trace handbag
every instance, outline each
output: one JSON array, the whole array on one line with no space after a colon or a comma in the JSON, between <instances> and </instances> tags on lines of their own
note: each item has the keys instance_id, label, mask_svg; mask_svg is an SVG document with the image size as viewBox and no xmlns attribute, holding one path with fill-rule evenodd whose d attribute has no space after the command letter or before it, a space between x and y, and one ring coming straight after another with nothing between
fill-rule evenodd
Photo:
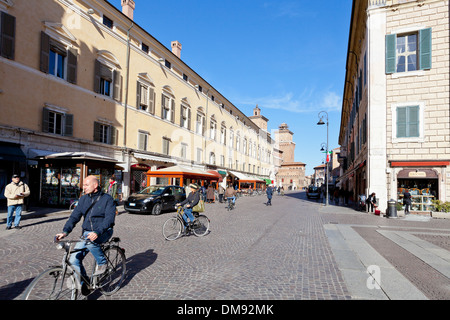
<instances>
[{"instance_id":1,"label":"handbag","mask_svg":"<svg viewBox=\"0 0 450 320\"><path fill-rule=\"evenodd\" d=\"M199 201L192 209L193 212L204 212L205 210L204 202L203 200L199 200Z\"/></svg>"}]
</instances>

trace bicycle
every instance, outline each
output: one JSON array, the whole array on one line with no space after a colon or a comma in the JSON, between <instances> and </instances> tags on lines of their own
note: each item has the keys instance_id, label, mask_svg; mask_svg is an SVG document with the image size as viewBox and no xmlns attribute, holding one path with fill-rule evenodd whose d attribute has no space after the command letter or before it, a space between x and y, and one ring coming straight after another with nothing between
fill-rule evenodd
<instances>
[{"instance_id":1,"label":"bicycle","mask_svg":"<svg viewBox=\"0 0 450 320\"><path fill-rule=\"evenodd\" d=\"M231 210L235 209L235 201L233 201L233 198L227 198L228 202L227 211L231 211Z\"/></svg>"},{"instance_id":2,"label":"bicycle","mask_svg":"<svg viewBox=\"0 0 450 320\"><path fill-rule=\"evenodd\" d=\"M65 249L62 265L50 267L35 278L26 289L23 295L23 300L76 300L81 297L82 291L82 287L81 280L83 280L89 293L83 296L89 295L99 288L103 295L110 296L119 290L125 277L126 271L126 263L125 250L119 246L120 238L114 236L111 240L101 245L103 251L107 260L107 268L104 274L98 275L94 275L96 268L96 264L94 261L91 275L88 279L77 272L69 261L69 258L71 254L88 249L73 249L73 244L83 241L90 241L85 239L77 240L62 240L57 242L57 249Z\"/></svg>"},{"instance_id":3,"label":"bicycle","mask_svg":"<svg viewBox=\"0 0 450 320\"><path fill-rule=\"evenodd\" d=\"M209 226L210 222L209 218L202 214L195 212L193 213L195 218L194 222L191 224L186 224L183 218L184 210L183 206L177 206L177 215L166 220L164 224L162 229L163 235L166 240L171 241L178 239L182 234L187 235L193 232L195 236L200 237L206 235L209 230Z\"/></svg>"}]
</instances>

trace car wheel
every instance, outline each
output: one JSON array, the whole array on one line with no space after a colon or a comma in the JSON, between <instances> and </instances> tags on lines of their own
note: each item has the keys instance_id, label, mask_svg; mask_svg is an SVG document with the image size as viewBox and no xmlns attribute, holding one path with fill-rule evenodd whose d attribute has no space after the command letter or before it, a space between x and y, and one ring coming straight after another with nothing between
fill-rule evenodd
<instances>
[{"instance_id":1,"label":"car wheel","mask_svg":"<svg viewBox=\"0 0 450 320\"><path fill-rule=\"evenodd\" d=\"M162 207L160 203L156 203L153 208L152 210L152 214L154 215L158 215L161 214Z\"/></svg>"}]
</instances>

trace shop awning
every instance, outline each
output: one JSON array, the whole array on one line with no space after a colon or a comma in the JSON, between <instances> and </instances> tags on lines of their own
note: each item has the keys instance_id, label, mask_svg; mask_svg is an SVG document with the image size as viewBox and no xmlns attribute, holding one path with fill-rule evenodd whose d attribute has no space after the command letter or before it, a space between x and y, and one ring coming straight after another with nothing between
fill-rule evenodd
<instances>
[{"instance_id":1,"label":"shop awning","mask_svg":"<svg viewBox=\"0 0 450 320\"><path fill-rule=\"evenodd\" d=\"M115 159L101 155L89 152L65 152L61 153L55 153L40 157L38 158L45 159L70 159L93 160L118 163L116 162L119 162Z\"/></svg>"},{"instance_id":2,"label":"shop awning","mask_svg":"<svg viewBox=\"0 0 450 320\"><path fill-rule=\"evenodd\" d=\"M1 145L0 148L0 160L8 161L21 162L25 161L26 157L20 146L16 145L17 146L11 145Z\"/></svg>"},{"instance_id":3,"label":"shop awning","mask_svg":"<svg viewBox=\"0 0 450 320\"><path fill-rule=\"evenodd\" d=\"M242 173L231 171L229 171L229 173L237 178L242 182L265 182L265 180L263 180L260 178L248 176Z\"/></svg>"},{"instance_id":4,"label":"shop awning","mask_svg":"<svg viewBox=\"0 0 450 320\"><path fill-rule=\"evenodd\" d=\"M223 177L222 176L218 171L212 170L208 170L207 172L215 176L217 180L219 183L223 181Z\"/></svg>"},{"instance_id":5,"label":"shop awning","mask_svg":"<svg viewBox=\"0 0 450 320\"><path fill-rule=\"evenodd\" d=\"M151 170L147 171L147 177L172 178L178 178L182 179L184 178L204 180L217 180L217 176L213 174L197 169L190 168L179 166L173 166L153 171Z\"/></svg>"}]
</instances>

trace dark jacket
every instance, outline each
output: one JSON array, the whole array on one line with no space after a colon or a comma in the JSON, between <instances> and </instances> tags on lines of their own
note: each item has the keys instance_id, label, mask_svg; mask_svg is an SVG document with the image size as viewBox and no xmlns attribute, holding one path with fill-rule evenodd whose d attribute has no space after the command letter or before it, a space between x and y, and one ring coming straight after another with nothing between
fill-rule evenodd
<instances>
[{"instance_id":1,"label":"dark jacket","mask_svg":"<svg viewBox=\"0 0 450 320\"><path fill-rule=\"evenodd\" d=\"M116 208L113 199L110 195L99 192L89 194L81 197L78 204L72 213L62 230L67 234L71 232L82 217L84 218L82 226L83 231L92 231L99 235L103 234L106 230L114 226L116 213ZM94 201L96 201L90 210L89 208Z\"/></svg>"},{"instance_id":2,"label":"dark jacket","mask_svg":"<svg viewBox=\"0 0 450 320\"><path fill-rule=\"evenodd\" d=\"M273 193L273 189L272 187L268 187L266 190L267 197L270 199L272 198Z\"/></svg>"},{"instance_id":3,"label":"dark jacket","mask_svg":"<svg viewBox=\"0 0 450 320\"><path fill-rule=\"evenodd\" d=\"M197 205L200 200L200 195L199 191L195 192L191 192L186 199L182 202L179 204L182 206L186 204L189 204L191 208Z\"/></svg>"},{"instance_id":4,"label":"dark jacket","mask_svg":"<svg viewBox=\"0 0 450 320\"><path fill-rule=\"evenodd\" d=\"M403 204L411 205L411 194L409 192L406 192L404 193Z\"/></svg>"}]
</instances>

